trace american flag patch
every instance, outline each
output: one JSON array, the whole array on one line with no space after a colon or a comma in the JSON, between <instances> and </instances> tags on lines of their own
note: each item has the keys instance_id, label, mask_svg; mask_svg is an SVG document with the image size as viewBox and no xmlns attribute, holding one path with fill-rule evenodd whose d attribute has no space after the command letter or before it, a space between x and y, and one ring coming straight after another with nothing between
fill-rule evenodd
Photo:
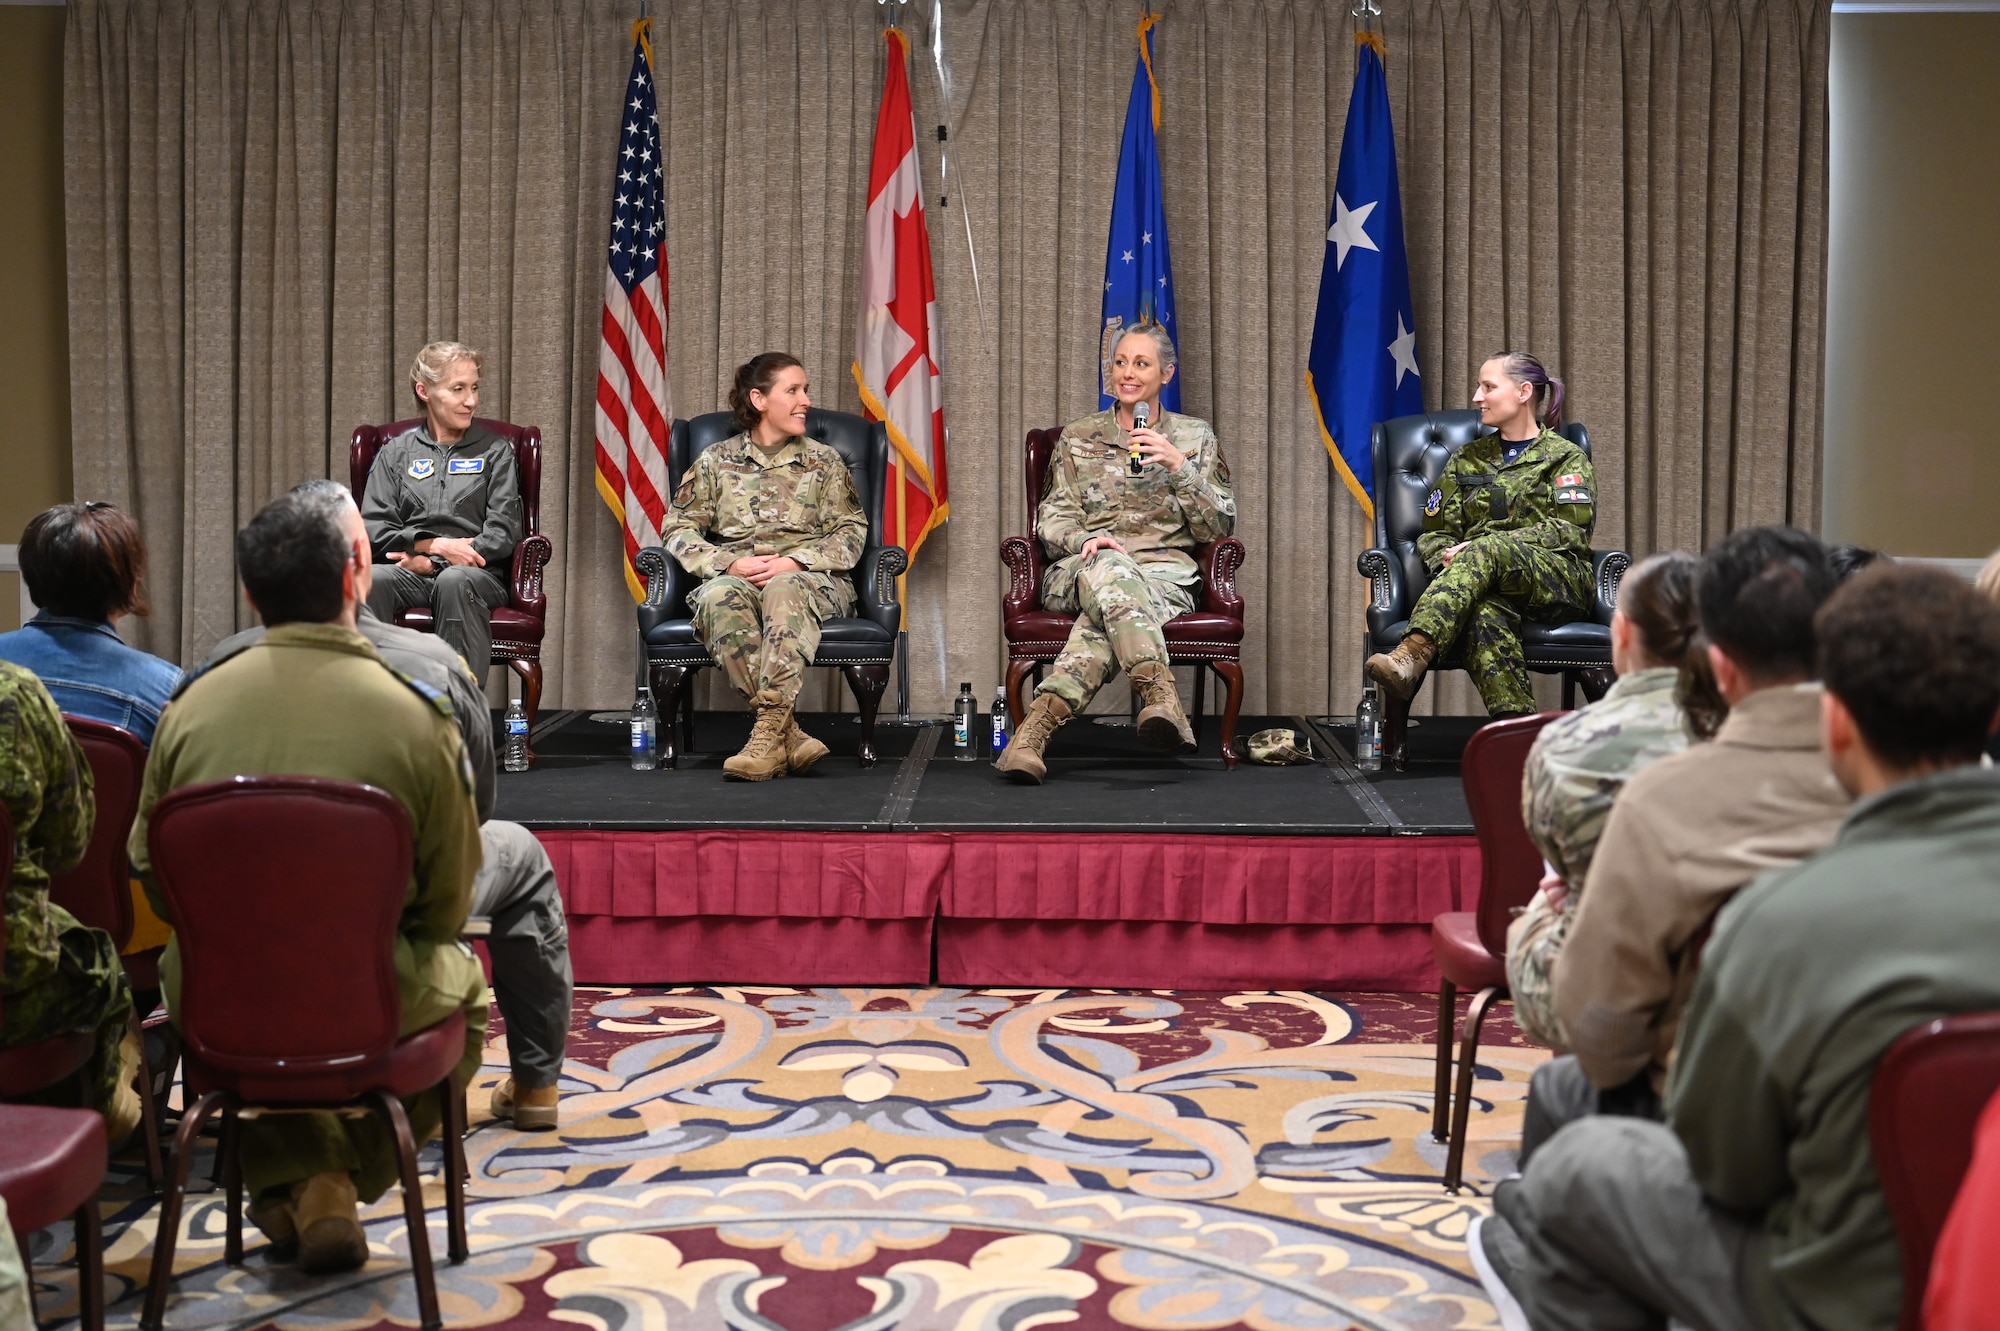
<instances>
[{"instance_id":1,"label":"american flag patch","mask_svg":"<svg viewBox=\"0 0 2000 1331\"><path fill-rule=\"evenodd\" d=\"M1577 486L1585 483L1581 474L1572 473L1559 476L1556 480L1556 485L1560 487L1565 486Z\"/></svg>"}]
</instances>

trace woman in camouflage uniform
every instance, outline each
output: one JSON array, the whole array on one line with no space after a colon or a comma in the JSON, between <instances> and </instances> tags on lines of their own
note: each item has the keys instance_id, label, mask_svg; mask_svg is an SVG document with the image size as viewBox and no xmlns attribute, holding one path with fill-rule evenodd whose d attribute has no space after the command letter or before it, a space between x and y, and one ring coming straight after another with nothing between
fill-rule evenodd
<instances>
[{"instance_id":1,"label":"woman in camouflage uniform","mask_svg":"<svg viewBox=\"0 0 2000 1331\"><path fill-rule=\"evenodd\" d=\"M1147 740L1170 751L1192 750L1195 741L1172 679L1162 628L1167 621L1194 608L1200 574L1192 550L1230 534L1236 513L1226 464L1211 426L1195 417L1160 411L1159 393L1175 372L1175 347L1163 327L1149 322L1136 325L1116 343L1107 382L1116 405L1067 425L1050 460L1036 526L1050 560L1043 587L1044 608L1077 616L1070 638L996 767L1017 779L1038 784L1047 772L1042 752L1054 731L1082 709L1117 667L1126 670L1143 702L1137 725ZM1149 424L1136 427L1135 409L1144 404Z\"/></svg>"},{"instance_id":2,"label":"woman in camouflage uniform","mask_svg":"<svg viewBox=\"0 0 2000 1331\"><path fill-rule=\"evenodd\" d=\"M770 351L739 367L728 399L734 423L743 433L705 449L688 469L675 494L662 536L665 548L701 583L689 596L695 632L737 692L749 701L757 719L745 748L723 763L726 778L759 781L805 770L827 754L827 747L798 728L792 709L825 619L849 614L857 600L851 573L866 546L867 519L847 464L836 450L804 435L810 403L808 377L797 358Z\"/></svg>"},{"instance_id":3,"label":"woman in camouflage uniform","mask_svg":"<svg viewBox=\"0 0 2000 1331\"><path fill-rule=\"evenodd\" d=\"M1523 815L1528 832L1547 862L1549 875L1523 914L1510 926L1507 971L1518 1025L1533 1038L1561 1049L1568 1044L1555 1012L1551 978L1599 839L1620 790L1641 767L1686 748L1689 739L1675 694L1680 668L1690 655L1701 653L1695 597L1702 562L1693 554L1675 552L1649 558L1625 575L1612 624L1613 663L1619 678L1602 700L1547 725L1538 737L1527 761L1523 785Z\"/></svg>"}]
</instances>

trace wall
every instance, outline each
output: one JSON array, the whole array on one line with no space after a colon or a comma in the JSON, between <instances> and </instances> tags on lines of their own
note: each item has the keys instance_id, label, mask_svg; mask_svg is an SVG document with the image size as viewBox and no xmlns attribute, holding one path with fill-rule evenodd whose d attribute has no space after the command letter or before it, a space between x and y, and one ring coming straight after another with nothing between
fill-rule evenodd
<instances>
[{"instance_id":1,"label":"wall","mask_svg":"<svg viewBox=\"0 0 2000 1331\"><path fill-rule=\"evenodd\" d=\"M2000 446L1990 415L2000 360L2000 77L2000 13L1835 14L1831 40L1830 235L1825 412L1824 528L1826 536L1902 554L1972 558L2000 548Z\"/></svg>"},{"instance_id":2,"label":"wall","mask_svg":"<svg viewBox=\"0 0 2000 1331\"><path fill-rule=\"evenodd\" d=\"M65 11L60 5L0 5L0 274L0 393L0 543L12 544L31 515L71 495L62 153L63 40ZM19 626L17 575L0 573L0 630Z\"/></svg>"}]
</instances>

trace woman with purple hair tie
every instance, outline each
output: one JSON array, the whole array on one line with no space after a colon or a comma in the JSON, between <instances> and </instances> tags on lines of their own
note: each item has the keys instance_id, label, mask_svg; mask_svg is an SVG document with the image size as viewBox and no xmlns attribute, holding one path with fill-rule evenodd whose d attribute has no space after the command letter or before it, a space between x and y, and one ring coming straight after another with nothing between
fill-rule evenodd
<instances>
[{"instance_id":1,"label":"woman with purple hair tie","mask_svg":"<svg viewBox=\"0 0 2000 1331\"><path fill-rule=\"evenodd\" d=\"M1591 605L1590 534L1594 518L1594 471L1580 448L1555 432L1565 395L1564 385L1527 352L1505 352L1484 361L1473 400L1493 433L1474 439L1455 454L1425 503L1424 530L1416 545L1432 579L1417 600L1400 645L1369 658L1366 669L1392 696L1406 701L1416 693L1428 668L1442 659L1464 667L1471 675L1488 712L1497 718L1536 711L1518 631L1522 619L1558 624L1586 617Z\"/></svg>"}]
</instances>

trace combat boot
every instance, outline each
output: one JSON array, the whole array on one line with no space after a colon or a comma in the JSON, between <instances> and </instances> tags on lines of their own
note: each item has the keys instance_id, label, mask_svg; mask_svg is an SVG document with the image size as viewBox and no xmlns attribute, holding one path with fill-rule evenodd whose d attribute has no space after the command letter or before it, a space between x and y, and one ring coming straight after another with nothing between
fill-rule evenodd
<instances>
[{"instance_id":1,"label":"combat boot","mask_svg":"<svg viewBox=\"0 0 2000 1331\"><path fill-rule=\"evenodd\" d=\"M995 764L997 770L1029 783L1040 784L1046 775L1043 751L1055 731L1071 719L1072 714L1067 702L1054 694L1038 693L1014 735Z\"/></svg>"},{"instance_id":2,"label":"combat boot","mask_svg":"<svg viewBox=\"0 0 2000 1331\"><path fill-rule=\"evenodd\" d=\"M750 737L742 751L723 762L725 776L731 780L764 781L785 774L787 767L786 737L791 724L792 708L776 690L765 689L753 695L751 702L756 718Z\"/></svg>"},{"instance_id":3,"label":"combat boot","mask_svg":"<svg viewBox=\"0 0 2000 1331\"><path fill-rule=\"evenodd\" d=\"M365 1234L358 1220L357 1188L345 1170L318 1174L293 1185L291 1213L297 1237L297 1260L301 1270L309 1274L327 1274L357 1269L366 1264L369 1252Z\"/></svg>"},{"instance_id":4,"label":"combat boot","mask_svg":"<svg viewBox=\"0 0 2000 1331\"><path fill-rule=\"evenodd\" d=\"M1192 750L1197 746L1194 735L1181 703L1170 667L1164 662L1151 661L1140 664L1129 671L1130 680L1139 693L1143 704L1136 721L1140 735L1156 747L1171 752Z\"/></svg>"},{"instance_id":5,"label":"combat boot","mask_svg":"<svg viewBox=\"0 0 2000 1331\"><path fill-rule=\"evenodd\" d=\"M790 720L785 737L786 767L791 774L800 774L828 755L830 751L827 745L806 733L798 724L795 715Z\"/></svg>"},{"instance_id":6,"label":"combat boot","mask_svg":"<svg viewBox=\"0 0 2000 1331\"><path fill-rule=\"evenodd\" d=\"M1436 657L1435 643L1422 632L1409 632L1392 652L1374 654L1366 662L1366 672L1379 681L1384 689L1399 700L1409 701L1420 688L1424 675Z\"/></svg>"}]
</instances>

